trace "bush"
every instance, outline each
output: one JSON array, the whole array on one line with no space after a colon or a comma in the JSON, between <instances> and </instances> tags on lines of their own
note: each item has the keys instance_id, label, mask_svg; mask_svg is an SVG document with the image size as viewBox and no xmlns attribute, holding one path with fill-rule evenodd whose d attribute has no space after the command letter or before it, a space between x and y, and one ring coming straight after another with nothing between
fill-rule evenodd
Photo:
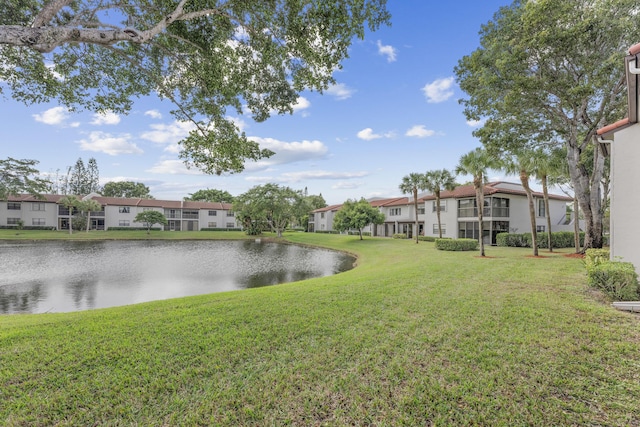
<instances>
[{"instance_id":1,"label":"bush","mask_svg":"<svg viewBox=\"0 0 640 427\"><path fill-rule=\"evenodd\" d=\"M339 234L339 232L335 230L316 230L315 233L326 234Z\"/></svg>"},{"instance_id":2,"label":"bush","mask_svg":"<svg viewBox=\"0 0 640 427\"><path fill-rule=\"evenodd\" d=\"M496 237L496 242L497 246L519 247L532 247L532 240L531 233L524 233L520 234L510 233L499 233ZM564 231L562 232L552 232L552 244L554 248L565 248L574 247L574 233ZM538 248L548 248L548 234L545 232L537 232ZM580 232L580 245L584 245L584 233Z\"/></svg>"},{"instance_id":3,"label":"bush","mask_svg":"<svg viewBox=\"0 0 640 427\"><path fill-rule=\"evenodd\" d=\"M242 229L240 228L216 228L210 227L212 228L206 227L208 228L203 228L199 230L202 231L242 231Z\"/></svg>"},{"instance_id":4,"label":"bush","mask_svg":"<svg viewBox=\"0 0 640 427\"><path fill-rule=\"evenodd\" d=\"M610 262L610 251L607 249L588 249L585 253L584 261L586 267L588 271L592 267L606 262Z\"/></svg>"},{"instance_id":5,"label":"bush","mask_svg":"<svg viewBox=\"0 0 640 427\"><path fill-rule=\"evenodd\" d=\"M346 233L349 235L360 235L360 233L359 231L355 231L351 230ZM371 232L362 232L362 236L371 236Z\"/></svg>"},{"instance_id":6,"label":"bush","mask_svg":"<svg viewBox=\"0 0 640 427\"><path fill-rule=\"evenodd\" d=\"M593 257L594 263L587 267L588 281L589 285L601 290L611 297L615 300L624 301L630 301L637 300L639 296L638 289L638 277L632 263L628 262L619 262L603 261L598 257Z\"/></svg>"},{"instance_id":7,"label":"bush","mask_svg":"<svg viewBox=\"0 0 640 427\"><path fill-rule=\"evenodd\" d=\"M436 239L438 239L434 236L419 236L418 239L420 241L435 242Z\"/></svg>"},{"instance_id":8,"label":"bush","mask_svg":"<svg viewBox=\"0 0 640 427\"><path fill-rule=\"evenodd\" d=\"M147 227L108 227L107 231L147 231ZM158 231L162 230L162 228L156 227L151 227L150 231Z\"/></svg>"},{"instance_id":9,"label":"bush","mask_svg":"<svg viewBox=\"0 0 640 427\"><path fill-rule=\"evenodd\" d=\"M407 235L403 233L395 233L397 234L393 234L392 238L395 239L407 239Z\"/></svg>"},{"instance_id":10,"label":"bush","mask_svg":"<svg viewBox=\"0 0 640 427\"><path fill-rule=\"evenodd\" d=\"M459 239L439 239L439 238L435 240L435 247L440 250L451 251L473 251L478 249L478 241L474 239L461 238Z\"/></svg>"}]
</instances>

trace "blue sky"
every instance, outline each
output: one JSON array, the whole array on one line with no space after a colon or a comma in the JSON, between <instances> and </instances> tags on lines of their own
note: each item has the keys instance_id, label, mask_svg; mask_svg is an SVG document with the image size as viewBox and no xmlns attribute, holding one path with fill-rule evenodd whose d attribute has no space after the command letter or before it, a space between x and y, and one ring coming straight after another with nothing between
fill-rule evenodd
<instances>
[{"instance_id":1,"label":"blue sky","mask_svg":"<svg viewBox=\"0 0 640 427\"><path fill-rule=\"evenodd\" d=\"M278 154L258 163L249 162L242 174L209 175L186 169L178 157L176 144L189 131L189 126L175 121L169 113L173 106L169 102L150 97L137 100L128 116L109 115L99 116L89 112L71 113L54 103L25 106L5 96L0 102L2 157L37 159L42 173L63 173L80 157L86 162L93 156L98 162L101 182L128 180L146 183L155 198L178 200L200 189L217 188L237 196L254 186L271 182L297 189L307 189L310 194L322 194L329 204L337 204L349 199L402 196L398 186L406 174L443 168L454 169L461 155L481 145L471 134L477 124L467 122L457 101L465 95L456 84L453 70L460 58L478 48L480 26L489 21L500 6L510 5L508 0L464 0L456 2L438 2L430 0L389 0L388 8L392 15L392 24L354 42L341 70L334 74L338 84L322 95L315 92L302 92L293 115L275 116L262 123L253 122L249 116L238 116L237 120L247 135ZM469 177L458 177L459 182L467 181ZM503 179L497 173L491 179Z\"/></svg>"}]
</instances>

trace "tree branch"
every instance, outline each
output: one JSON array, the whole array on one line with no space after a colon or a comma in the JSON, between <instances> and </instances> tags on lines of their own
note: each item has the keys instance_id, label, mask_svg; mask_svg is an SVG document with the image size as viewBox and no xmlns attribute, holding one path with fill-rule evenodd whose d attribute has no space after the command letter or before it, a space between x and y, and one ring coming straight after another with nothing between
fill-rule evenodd
<instances>
[{"instance_id":1,"label":"tree branch","mask_svg":"<svg viewBox=\"0 0 640 427\"><path fill-rule=\"evenodd\" d=\"M33 28L43 27L47 23L64 7L72 3L75 0L52 0L48 2L36 16L32 25Z\"/></svg>"}]
</instances>

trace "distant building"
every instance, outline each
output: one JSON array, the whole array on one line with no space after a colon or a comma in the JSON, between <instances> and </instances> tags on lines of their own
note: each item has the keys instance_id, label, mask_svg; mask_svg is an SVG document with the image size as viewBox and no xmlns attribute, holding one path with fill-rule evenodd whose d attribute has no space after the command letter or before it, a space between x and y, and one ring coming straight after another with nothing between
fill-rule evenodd
<instances>
[{"instance_id":1,"label":"distant building","mask_svg":"<svg viewBox=\"0 0 640 427\"><path fill-rule=\"evenodd\" d=\"M176 231L195 231L208 228L229 229L240 229L242 225L237 223L231 204L227 203L218 203L183 201L168 201L164 200L103 197L97 194L89 194L82 199L95 199L102 207L102 211L90 212L90 230L105 230L116 227L144 227L144 224L135 222L135 218L138 213L148 210L156 210L164 214L168 221L167 226L155 225L165 230ZM25 227L47 228L60 230L68 228L68 222L73 216L69 209L58 203L65 196L57 195L43 195L42 200L30 195L10 196L6 202L0 202L0 228L18 227L18 222L22 221Z\"/></svg>"}]
</instances>

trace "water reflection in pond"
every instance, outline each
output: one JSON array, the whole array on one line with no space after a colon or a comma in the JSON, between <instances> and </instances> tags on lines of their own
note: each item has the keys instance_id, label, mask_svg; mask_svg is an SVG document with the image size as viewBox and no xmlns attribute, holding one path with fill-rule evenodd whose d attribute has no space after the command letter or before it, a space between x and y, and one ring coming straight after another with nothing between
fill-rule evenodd
<instances>
[{"instance_id":1,"label":"water reflection in pond","mask_svg":"<svg viewBox=\"0 0 640 427\"><path fill-rule=\"evenodd\" d=\"M23 313L63 312L116 306L155 300L271 285L329 275L350 269L355 261L352 257L332 251L263 241L244 240L240 241L106 241L84 242L0 242L0 314Z\"/></svg>"}]
</instances>

